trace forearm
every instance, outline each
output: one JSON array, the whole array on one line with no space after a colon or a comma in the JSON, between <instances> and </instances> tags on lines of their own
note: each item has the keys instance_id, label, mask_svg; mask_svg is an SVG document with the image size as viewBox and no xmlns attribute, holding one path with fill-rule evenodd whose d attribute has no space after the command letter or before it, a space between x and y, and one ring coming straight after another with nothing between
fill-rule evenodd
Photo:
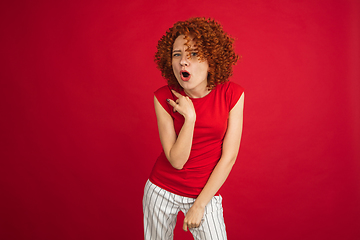
<instances>
[{"instance_id":1,"label":"forearm","mask_svg":"<svg viewBox=\"0 0 360 240\"><path fill-rule=\"evenodd\" d=\"M243 93L237 103L230 112L227 132L225 138L224 138L222 154L220 159L209 178L206 184L196 200L194 204L198 206L205 207L211 199L221 187L227 178L236 160L240 146L242 132L243 118L244 95Z\"/></svg>"},{"instance_id":2,"label":"forearm","mask_svg":"<svg viewBox=\"0 0 360 240\"><path fill-rule=\"evenodd\" d=\"M182 169L185 164L187 161L190 155L192 145L194 129L195 124L195 120L191 119L186 119L184 123L174 144L170 150L167 157L172 166L177 169Z\"/></svg>"},{"instance_id":3,"label":"forearm","mask_svg":"<svg viewBox=\"0 0 360 240\"><path fill-rule=\"evenodd\" d=\"M196 206L204 208L207 204L218 191L224 183L226 180L235 162L236 158L237 157L233 157L230 159L220 159L218 163L211 174L206 184L194 203L194 206Z\"/></svg>"}]
</instances>

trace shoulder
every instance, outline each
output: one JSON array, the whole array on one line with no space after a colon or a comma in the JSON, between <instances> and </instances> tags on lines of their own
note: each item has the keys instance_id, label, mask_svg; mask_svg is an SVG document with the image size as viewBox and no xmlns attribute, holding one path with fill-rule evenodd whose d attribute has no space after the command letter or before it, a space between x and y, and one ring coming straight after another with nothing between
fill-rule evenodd
<instances>
[{"instance_id":1,"label":"shoulder","mask_svg":"<svg viewBox=\"0 0 360 240\"><path fill-rule=\"evenodd\" d=\"M230 91L237 92L241 94L245 91L244 90L241 86L236 83L230 81L224 84L227 84L227 90Z\"/></svg>"},{"instance_id":2,"label":"shoulder","mask_svg":"<svg viewBox=\"0 0 360 240\"><path fill-rule=\"evenodd\" d=\"M154 92L155 97L160 101L160 99L167 100L165 99L169 98L173 99L173 96L171 90L172 89L170 86L166 85L162 87L161 87Z\"/></svg>"},{"instance_id":3,"label":"shoulder","mask_svg":"<svg viewBox=\"0 0 360 240\"><path fill-rule=\"evenodd\" d=\"M227 95L231 94L232 95L236 95L240 97L243 92L244 92L244 88L239 85L238 84L231 81L229 81L222 84L220 84L216 87L218 91L222 92L223 94Z\"/></svg>"},{"instance_id":4,"label":"shoulder","mask_svg":"<svg viewBox=\"0 0 360 240\"><path fill-rule=\"evenodd\" d=\"M154 92L154 96L155 96L157 100L165 110L169 113L171 113L171 109L169 104L167 103L166 99L173 99L173 95L172 94L171 89L168 85L164 85L166 86L161 87Z\"/></svg>"},{"instance_id":5,"label":"shoulder","mask_svg":"<svg viewBox=\"0 0 360 240\"><path fill-rule=\"evenodd\" d=\"M227 82L217 86L218 88L219 86L218 92L219 90L224 97L225 95L225 99L229 107L229 110L231 110L235 105L240 98L244 91L244 88L243 88L239 85L236 83L229 81Z\"/></svg>"},{"instance_id":6,"label":"shoulder","mask_svg":"<svg viewBox=\"0 0 360 240\"><path fill-rule=\"evenodd\" d=\"M171 88L167 85L165 85L161 87L155 91L154 92L155 95L161 95L165 94L170 93Z\"/></svg>"}]
</instances>

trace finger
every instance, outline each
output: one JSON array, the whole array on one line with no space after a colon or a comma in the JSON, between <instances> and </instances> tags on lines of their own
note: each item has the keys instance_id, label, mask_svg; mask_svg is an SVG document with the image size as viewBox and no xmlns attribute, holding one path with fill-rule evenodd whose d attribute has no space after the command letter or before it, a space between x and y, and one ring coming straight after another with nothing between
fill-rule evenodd
<instances>
[{"instance_id":1,"label":"finger","mask_svg":"<svg viewBox=\"0 0 360 240\"><path fill-rule=\"evenodd\" d=\"M199 223L191 222L193 223L187 223L188 228L198 228L200 226L201 222Z\"/></svg>"},{"instance_id":2,"label":"finger","mask_svg":"<svg viewBox=\"0 0 360 240\"><path fill-rule=\"evenodd\" d=\"M176 108L178 105L178 104L174 102L174 101L170 99L166 99L169 105L171 105L173 108L173 112L175 113L177 111Z\"/></svg>"},{"instance_id":3,"label":"finger","mask_svg":"<svg viewBox=\"0 0 360 240\"><path fill-rule=\"evenodd\" d=\"M179 97L183 96L182 95L174 90L171 90L175 96L179 98Z\"/></svg>"},{"instance_id":4,"label":"finger","mask_svg":"<svg viewBox=\"0 0 360 240\"><path fill-rule=\"evenodd\" d=\"M185 220L184 220L183 225L183 229L186 233L187 231L187 224Z\"/></svg>"},{"instance_id":5,"label":"finger","mask_svg":"<svg viewBox=\"0 0 360 240\"><path fill-rule=\"evenodd\" d=\"M166 99L167 102L173 107L174 107L178 104L176 103L171 99Z\"/></svg>"}]
</instances>

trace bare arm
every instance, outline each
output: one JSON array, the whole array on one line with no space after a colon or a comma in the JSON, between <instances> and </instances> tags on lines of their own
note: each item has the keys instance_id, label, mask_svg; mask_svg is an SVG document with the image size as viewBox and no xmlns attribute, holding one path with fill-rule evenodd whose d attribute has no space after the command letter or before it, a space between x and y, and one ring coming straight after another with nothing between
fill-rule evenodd
<instances>
[{"instance_id":1,"label":"bare arm","mask_svg":"<svg viewBox=\"0 0 360 240\"><path fill-rule=\"evenodd\" d=\"M187 232L187 227L191 228L199 226L202 218L204 214L205 207L207 204L220 188L223 184L227 178L236 160L239 150L242 131L243 123L243 116L244 96L244 92L237 103L229 113L228 126L226 134L224 139L223 144L222 154L220 159L213 171L205 186L186 215L184 220L183 229Z\"/></svg>"},{"instance_id":2,"label":"bare arm","mask_svg":"<svg viewBox=\"0 0 360 240\"><path fill-rule=\"evenodd\" d=\"M178 98L175 103L172 99L167 102L177 111L184 116L185 121L180 131L178 136L176 136L173 120L169 113L165 111L154 95L154 102L155 110L157 118L159 134L161 143L163 147L165 155L173 167L177 169L182 169L184 165L187 161L189 157L191 149L196 118L195 110L191 100L187 97L184 96L174 91L173 92Z\"/></svg>"}]
</instances>

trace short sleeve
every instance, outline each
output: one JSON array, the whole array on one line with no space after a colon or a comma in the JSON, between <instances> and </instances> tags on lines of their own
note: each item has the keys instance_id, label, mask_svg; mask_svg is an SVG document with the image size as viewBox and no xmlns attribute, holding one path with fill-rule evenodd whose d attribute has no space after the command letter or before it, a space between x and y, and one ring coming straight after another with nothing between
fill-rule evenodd
<instances>
[{"instance_id":1,"label":"short sleeve","mask_svg":"<svg viewBox=\"0 0 360 240\"><path fill-rule=\"evenodd\" d=\"M174 99L174 98L171 91L170 87L167 85L165 85L154 92L154 94L157 99L163 108L171 115L172 111L171 106L167 103L166 99Z\"/></svg>"},{"instance_id":2,"label":"short sleeve","mask_svg":"<svg viewBox=\"0 0 360 240\"><path fill-rule=\"evenodd\" d=\"M240 98L244 91L244 89L239 85L233 82L228 82L228 87L226 91L226 99L229 104L229 112L234 107Z\"/></svg>"}]
</instances>

